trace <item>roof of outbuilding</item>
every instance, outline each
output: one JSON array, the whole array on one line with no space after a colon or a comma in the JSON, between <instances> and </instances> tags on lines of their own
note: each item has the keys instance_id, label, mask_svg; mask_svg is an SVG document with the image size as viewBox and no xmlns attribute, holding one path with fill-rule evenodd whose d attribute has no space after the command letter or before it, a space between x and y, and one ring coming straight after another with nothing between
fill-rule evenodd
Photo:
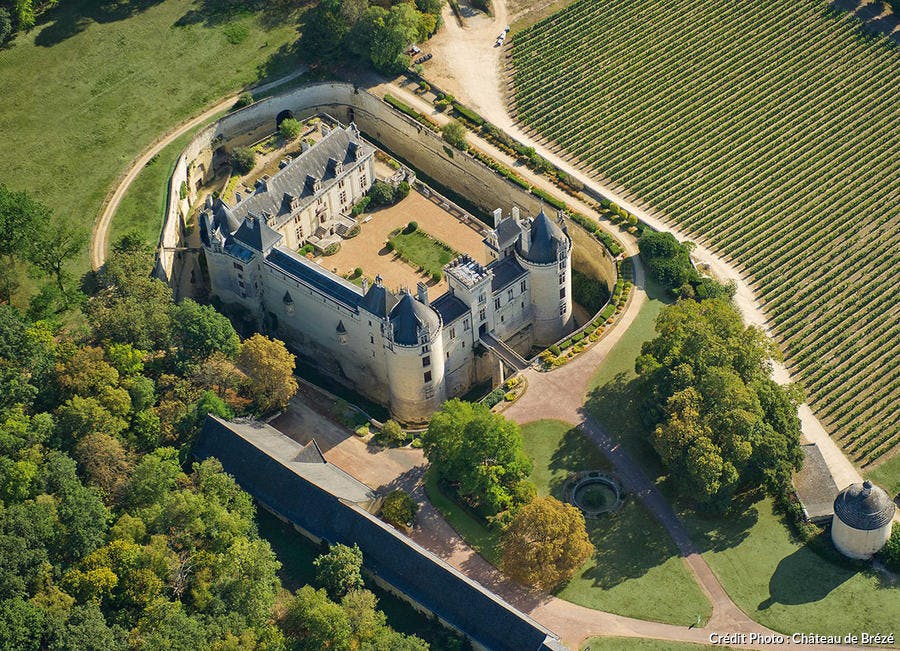
<instances>
[{"instance_id":1,"label":"roof of outbuilding","mask_svg":"<svg viewBox=\"0 0 900 651\"><path fill-rule=\"evenodd\" d=\"M393 338L396 343L403 345L417 345L419 341L419 330L427 326L432 334L436 332L440 324L440 320L437 314L433 309L414 299L410 293L404 292L398 302L389 313L390 321L393 326Z\"/></svg>"},{"instance_id":2,"label":"roof of outbuilding","mask_svg":"<svg viewBox=\"0 0 900 651\"><path fill-rule=\"evenodd\" d=\"M896 507L884 490L867 480L862 483L852 484L839 493L834 502L834 514L843 522L854 529L863 530L872 530L881 528L892 520Z\"/></svg>"},{"instance_id":3,"label":"roof of outbuilding","mask_svg":"<svg viewBox=\"0 0 900 651\"><path fill-rule=\"evenodd\" d=\"M519 246L519 253L526 259L532 262L543 264L555 262L558 258L558 252L560 247L568 246L568 240L566 236L558 226L551 221L542 208L539 213L534 219L531 225L527 247L520 239Z\"/></svg>"}]
</instances>

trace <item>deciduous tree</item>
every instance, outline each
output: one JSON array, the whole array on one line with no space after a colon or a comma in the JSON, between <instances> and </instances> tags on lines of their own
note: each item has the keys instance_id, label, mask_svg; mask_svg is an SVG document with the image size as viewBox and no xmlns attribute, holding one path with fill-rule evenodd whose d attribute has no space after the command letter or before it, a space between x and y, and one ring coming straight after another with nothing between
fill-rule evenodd
<instances>
[{"instance_id":1,"label":"deciduous tree","mask_svg":"<svg viewBox=\"0 0 900 651\"><path fill-rule=\"evenodd\" d=\"M240 367L246 372L249 379L249 391L260 412L264 413L285 407L299 386L293 376L295 358L286 348L283 342L269 338L259 334L255 334L244 342L238 360Z\"/></svg>"},{"instance_id":2,"label":"deciduous tree","mask_svg":"<svg viewBox=\"0 0 900 651\"><path fill-rule=\"evenodd\" d=\"M520 508L503 534L502 543L502 563L504 571L521 584L545 590L552 590L568 580L595 551L586 531L584 516L577 508L549 496L536 498L531 502Z\"/></svg>"},{"instance_id":3,"label":"deciduous tree","mask_svg":"<svg viewBox=\"0 0 900 651\"><path fill-rule=\"evenodd\" d=\"M356 544L351 547L341 544L336 544L331 546L328 552L316 558L314 562L317 580L327 591L332 598L339 599L350 591L359 589L363 587L363 581L361 571L363 559L362 552Z\"/></svg>"}]
</instances>

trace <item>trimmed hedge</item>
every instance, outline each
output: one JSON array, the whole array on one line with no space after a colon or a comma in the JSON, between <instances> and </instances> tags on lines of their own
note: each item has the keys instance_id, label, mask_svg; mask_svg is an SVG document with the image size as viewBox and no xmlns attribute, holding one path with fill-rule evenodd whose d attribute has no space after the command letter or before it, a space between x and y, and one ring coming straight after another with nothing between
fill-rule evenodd
<instances>
[{"instance_id":1,"label":"trimmed hedge","mask_svg":"<svg viewBox=\"0 0 900 651\"><path fill-rule=\"evenodd\" d=\"M559 200L539 188L533 187L530 189L530 193L544 200L545 202L559 210L565 210L566 206L565 202Z\"/></svg>"},{"instance_id":2,"label":"trimmed hedge","mask_svg":"<svg viewBox=\"0 0 900 651\"><path fill-rule=\"evenodd\" d=\"M389 94L386 94L383 99L394 108L424 125L433 131L437 131L439 127L433 120L401 101Z\"/></svg>"},{"instance_id":3,"label":"trimmed hedge","mask_svg":"<svg viewBox=\"0 0 900 651\"><path fill-rule=\"evenodd\" d=\"M480 127L485 123L485 120L478 114L455 100L454 99L451 103L454 109L466 120Z\"/></svg>"}]
</instances>

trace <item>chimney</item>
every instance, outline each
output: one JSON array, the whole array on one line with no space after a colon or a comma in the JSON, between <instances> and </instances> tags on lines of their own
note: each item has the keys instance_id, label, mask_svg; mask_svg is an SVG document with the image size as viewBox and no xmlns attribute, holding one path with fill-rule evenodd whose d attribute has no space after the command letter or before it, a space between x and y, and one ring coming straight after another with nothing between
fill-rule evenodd
<instances>
[{"instance_id":1,"label":"chimney","mask_svg":"<svg viewBox=\"0 0 900 651\"><path fill-rule=\"evenodd\" d=\"M502 208L498 208L493 211L493 226L496 228L502 219Z\"/></svg>"},{"instance_id":2,"label":"chimney","mask_svg":"<svg viewBox=\"0 0 900 651\"><path fill-rule=\"evenodd\" d=\"M362 280L361 281L361 287L364 295L368 292L369 286L369 281L367 277L363 276Z\"/></svg>"},{"instance_id":3,"label":"chimney","mask_svg":"<svg viewBox=\"0 0 900 651\"><path fill-rule=\"evenodd\" d=\"M242 198L242 196L241 192L237 191L235 193L235 202L236 204L241 202Z\"/></svg>"},{"instance_id":4,"label":"chimney","mask_svg":"<svg viewBox=\"0 0 900 651\"><path fill-rule=\"evenodd\" d=\"M301 153L308 151L310 148L308 141L304 140L301 143Z\"/></svg>"},{"instance_id":5,"label":"chimney","mask_svg":"<svg viewBox=\"0 0 900 651\"><path fill-rule=\"evenodd\" d=\"M514 206L512 209L512 216L514 220L518 223L520 215L518 206Z\"/></svg>"},{"instance_id":6,"label":"chimney","mask_svg":"<svg viewBox=\"0 0 900 651\"><path fill-rule=\"evenodd\" d=\"M427 306L430 305L429 300L428 293L428 289L425 283L421 282L417 282L417 297L420 302Z\"/></svg>"},{"instance_id":7,"label":"chimney","mask_svg":"<svg viewBox=\"0 0 900 651\"><path fill-rule=\"evenodd\" d=\"M323 137L328 135L330 132L330 127L323 122L322 122L320 126L320 130Z\"/></svg>"}]
</instances>

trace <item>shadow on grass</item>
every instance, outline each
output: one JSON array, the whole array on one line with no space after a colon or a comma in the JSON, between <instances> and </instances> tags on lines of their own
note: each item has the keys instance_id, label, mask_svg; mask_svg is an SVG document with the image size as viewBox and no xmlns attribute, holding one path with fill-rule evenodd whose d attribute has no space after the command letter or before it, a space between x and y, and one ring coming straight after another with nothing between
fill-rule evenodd
<instances>
[{"instance_id":1,"label":"shadow on grass","mask_svg":"<svg viewBox=\"0 0 900 651\"><path fill-rule=\"evenodd\" d=\"M822 532L807 544L781 560L769 582L769 597L758 605L758 610L764 610L776 603L787 605L797 605L817 602L823 600L835 589L869 566L864 563L858 563L845 558L834 549L828 533Z\"/></svg>"},{"instance_id":2,"label":"shadow on grass","mask_svg":"<svg viewBox=\"0 0 900 651\"><path fill-rule=\"evenodd\" d=\"M578 428L571 428L562 437L557 448L553 451L547 467L553 472L548 482L549 493L558 499L562 499L563 486L570 473L589 470L608 470L612 467L592 442L588 440Z\"/></svg>"},{"instance_id":3,"label":"shadow on grass","mask_svg":"<svg viewBox=\"0 0 900 651\"><path fill-rule=\"evenodd\" d=\"M104 1L90 0L61 3L42 16L40 31L35 39L36 45L44 47L51 47L85 30L92 23L110 23L127 19L159 4L163 0L108 0Z\"/></svg>"}]
</instances>

